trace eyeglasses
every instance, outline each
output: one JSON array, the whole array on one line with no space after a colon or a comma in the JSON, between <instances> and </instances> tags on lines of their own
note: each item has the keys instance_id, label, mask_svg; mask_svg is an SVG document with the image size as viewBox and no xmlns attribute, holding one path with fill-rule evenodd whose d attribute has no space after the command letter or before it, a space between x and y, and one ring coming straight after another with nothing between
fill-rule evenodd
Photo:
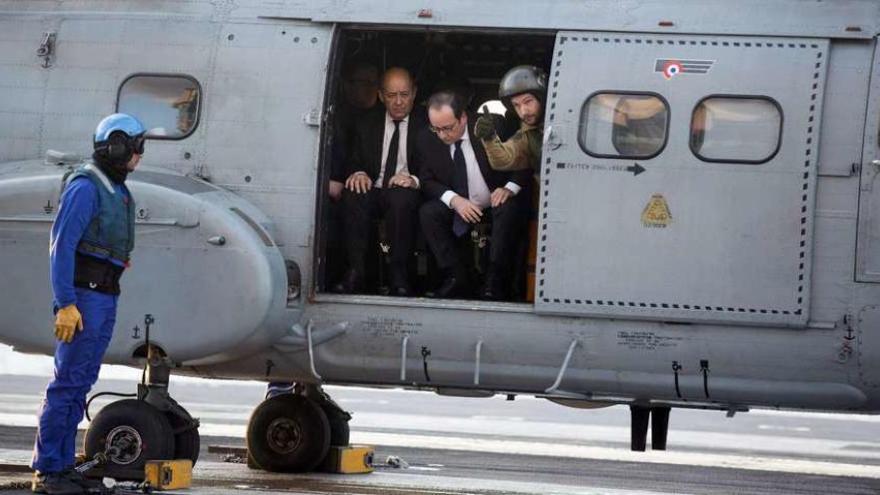
<instances>
[{"instance_id":1,"label":"eyeglasses","mask_svg":"<svg viewBox=\"0 0 880 495\"><path fill-rule=\"evenodd\" d=\"M397 100L398 98L402 100L407 100L411 97L412 93L408 91L394 92L389 92L383 91L383 96L388 100Z\"/></svg>"},{"instance_id":2,"label":"eyeglasses","mask_svg":"<svg viewBox=\"0 0 880 495\"><path fill-rule=\"evenodd\" d=\"M458 125L457 121L454 123L446 126L440 127L433 126L433 125L429 126L430 131L436 134L449 133L455 130Z\"/></svg>"}]
</instances>

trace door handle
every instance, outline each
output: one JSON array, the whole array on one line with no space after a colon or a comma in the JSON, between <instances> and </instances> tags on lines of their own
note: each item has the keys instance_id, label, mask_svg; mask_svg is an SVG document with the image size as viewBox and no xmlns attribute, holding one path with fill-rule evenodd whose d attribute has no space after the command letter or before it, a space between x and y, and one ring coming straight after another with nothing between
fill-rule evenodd
<instances>
[{"instance_id":1,"label":"door handle","mask_svg":"<svg viewBox=\"0 0 880 495\"><path fill-rule=\"evenodd\" d=\"M564 144L560 136L560 126L556 125L549 125L544 134L544 144L551 150L555 150L559 148Z\"/></svg>"},{"instance_id":2,"label":"door handle","mask_svg":"<svg viewBox=\"0 0 880 495\"><path fill-rule=\"evenodd\" d=\"M873 174L870 177L867 173L863 174L861 182L861 191L872 191L873 189L874 182L880 173L880 159L875 159L870 162Z\"/></svg>"}]
</instances>

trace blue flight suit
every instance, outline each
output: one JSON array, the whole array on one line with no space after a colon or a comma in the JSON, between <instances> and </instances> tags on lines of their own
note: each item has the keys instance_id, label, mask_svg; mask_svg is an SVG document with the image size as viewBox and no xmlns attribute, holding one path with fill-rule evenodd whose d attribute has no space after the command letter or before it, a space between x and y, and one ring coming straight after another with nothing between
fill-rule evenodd
<instances>
[{"instance_id":1,"label":"blue flight suit","mask_svg":"<svg viewBox=\"0 0 880 495\"><path fill-rule=\"evenodd\" d=\"M58 214L52 228L50 246L50 275L54 296L54 311L74 303L82 315L83 331L76 331L70 343L56 341L54 379L49 383L39 414L39 423L31 467L42 474L59 472L74 466L77 428L84 415L86 395L97 380L102 360L111 339L116 316L118 295L109 294L74 286L75 259L78 253L106 260L118 266L124 266L124 262L109 255L93 252L83 253L83 239L102 213L101 197L107 195L99 189L101 182L84 176L74 177L66 186L61 196ZM134 208L129 191L124 185L104 181L108 186L112 184L113 189L130 209Z\"/></svg>"}]
</instances>

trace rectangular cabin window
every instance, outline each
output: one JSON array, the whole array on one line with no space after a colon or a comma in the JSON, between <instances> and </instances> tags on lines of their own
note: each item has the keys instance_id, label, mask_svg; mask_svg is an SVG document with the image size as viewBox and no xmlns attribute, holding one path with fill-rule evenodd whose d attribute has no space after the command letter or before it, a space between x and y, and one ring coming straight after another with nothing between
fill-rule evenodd
<instances>
[{"instance_id":1,"label":"rectangular cabin window","mask_svg":"<svg viewBox=\"0 0 880 495\"><path fill-rule=\"evenodd\" d=\"M711 96L702 100L693 111L690 128L690 146L695 156L704 161L755 164L767 162L776 154L780 146L782 129L782 113L778 104L772 99L765 97Z\"/></svg>"},{"instance_id":2,"label":"rectangular cabin window","mask_svg":"<svg viewBox=\"0 0 880 495\"><path fill-rule=\"evenodd\" d=\"M657 94L599 92L590 96L581 108L580 126L578 137L581 148L591 156L606 158L631 158L646 159L658 155L666 144L669 119L669 109L667 103Z\"/></svg>"},{"instance_id":3,"label":"rectangular cabin window","mask_svg":"<svg viewBox=\"0 0 880 495\"><path fill-rule=\"evenodd\" d=\"M130 114L141 120L147 129L146 138L176 140L185 138L193 132L198 124L200 109L201 89L199 83L191 76L179 75L136 74L127 78L119 88L116 111Z\"/></svg>"}]
</instances>

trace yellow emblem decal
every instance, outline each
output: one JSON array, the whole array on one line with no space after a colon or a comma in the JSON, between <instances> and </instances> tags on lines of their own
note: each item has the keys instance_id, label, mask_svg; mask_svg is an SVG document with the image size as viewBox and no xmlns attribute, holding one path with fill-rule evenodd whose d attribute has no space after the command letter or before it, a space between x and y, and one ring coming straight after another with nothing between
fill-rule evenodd
<instances>
[{"instance_id":1,"label":"yellow emblem decal","mask_svg":"<svg viewBox=\"0 0 880 495\"><path fill-rule=\"evenodd\" d=\"M654 228L665 228L672 222L672 216L668 205L662 194L653 194L643 210L641 217L642 222L645 227Z\"/></svg>"}]
</instances>

